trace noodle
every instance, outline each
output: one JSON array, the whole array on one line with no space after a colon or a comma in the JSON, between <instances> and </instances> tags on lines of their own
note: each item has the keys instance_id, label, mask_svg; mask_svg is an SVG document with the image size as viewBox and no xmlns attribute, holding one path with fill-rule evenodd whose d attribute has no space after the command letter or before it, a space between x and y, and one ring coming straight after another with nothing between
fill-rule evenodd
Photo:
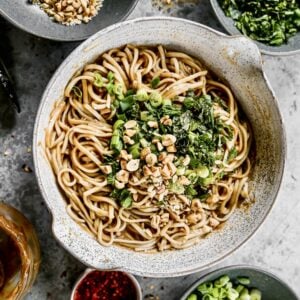
<instances>
[{"instance_id":1,"label":"noodle","mask_svg":"<svg viewBox=\"0 0 300 300\"><path fill-rule=\"evenodd\" d=\"M184 53L167 50L163 47L140 47L127 45L121 48L109 50L74 76L66 87L64 100L57 103L53 109L46 132L46 154L67 201L67 212L73 220L94 236L102 246L119 245L136 250L149 252L190 247L227 220L234 212L240 202L249 199L248 178L251 168L249 157L251 142L250 125L239 117L239 109L230 89L206 70L198 60Z\"/></svg>"}]
</instances>

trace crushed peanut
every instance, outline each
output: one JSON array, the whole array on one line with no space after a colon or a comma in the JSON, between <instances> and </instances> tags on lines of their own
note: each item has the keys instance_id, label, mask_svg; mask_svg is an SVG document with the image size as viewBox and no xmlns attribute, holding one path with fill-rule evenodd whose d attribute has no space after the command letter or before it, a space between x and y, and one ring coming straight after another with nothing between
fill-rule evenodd
<instances>
[{"instance_id":1,"label":"crushed peanut","mask_svg":"<svg viewBox=\"0 0 300 300\"><path fill-rule=\"evenodd\" d=\"M57 22L68 26L83 23L81 22L87 23L94 17L96 16L102 6L103 0L33 0L32 3L34 4L38 4L42 10L43 10L48 14L51 19Z\"/></svg>"}]
</instances>

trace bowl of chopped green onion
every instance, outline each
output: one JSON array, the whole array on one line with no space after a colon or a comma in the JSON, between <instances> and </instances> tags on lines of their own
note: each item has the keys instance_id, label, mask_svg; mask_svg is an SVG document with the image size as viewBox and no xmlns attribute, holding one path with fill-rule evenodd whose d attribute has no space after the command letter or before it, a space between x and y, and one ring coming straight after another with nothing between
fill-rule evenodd
<instances>
[{"instance_id":1,"label":"bowl of chopped green onion","mask_svg":"<svg viewBox=\"0 0 300 300\"><path fill-rule=\"evenodd\" d=\"M286 55L300 53L300 2L296 0L274 0L264 1L256 0L252 1L240 0L211 0L211 4L217 17L227 32L233 35L244 35L255 41L262 53L272 55Z\"/></svg>"},{"instance_id":2,"label":"bowl of chopped green onion","mask_svg":"<svg viewBox=\"0 0 300 300\"><path fill-rule=\"evenodd\" d=\"M260 268L244 265L238 265L221 268L205 275L195 282L185 293L179 300L217 300L221 299L228 300L297 300L297 297L288 285L276 276Z\"/></svg>"}]
</instances>

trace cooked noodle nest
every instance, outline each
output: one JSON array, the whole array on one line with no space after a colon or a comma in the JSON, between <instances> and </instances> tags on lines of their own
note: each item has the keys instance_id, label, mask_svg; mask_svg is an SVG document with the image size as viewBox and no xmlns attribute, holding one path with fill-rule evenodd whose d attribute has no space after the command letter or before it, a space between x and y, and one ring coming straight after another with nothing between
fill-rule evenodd
<instances>
[{"instance_id":1,"label":"cooked noodle nest","mask_svg":"<svg viewBox=\"0 0 300 300\"><path fill-rule=\"evenodd\" d=\"M65 88L64 99L55 103L46 131L45 151L59 185L67 201L67 212L73 220L90 233L104 246L118 245L138 251L150 252L186 248L193 245L217 228L233 214L239 203L250 201L248 186L251 163L249 157L252 136L250 127L246 120L240 116L240 110L229 87L221 82L196 59L187 54L159 46L155 47L127 45L104 52L95 62L87 65L73 77Z\"/></svg>"}]
</instances>

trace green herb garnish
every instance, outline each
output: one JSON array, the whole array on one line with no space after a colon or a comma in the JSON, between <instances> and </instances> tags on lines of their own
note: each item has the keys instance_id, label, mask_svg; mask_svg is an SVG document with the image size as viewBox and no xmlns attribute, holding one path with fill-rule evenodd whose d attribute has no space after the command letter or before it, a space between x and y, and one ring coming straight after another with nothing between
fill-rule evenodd
<instances>
[{"instance_id":1,"label":"green herb garnish","mask_svg":"<svg viewBox=\"0 0 300 300\"><path fill-rule=\"evenodd\" d=\"M157 77L153 78L153 80L151 82L151 87L154 89L158 86L160 82L160 78L158 77Z\"/></svg>"},{"instance_id":2,"label":"green herb garnish","mask_svg":"<svg viewBox=\"0 0 300 300\"><path fill-rule=\"evenodd\" d=\"M130 208L132 204L133 199L132 198L131 193L126 189L118 190L120 189L115 189L111 192L110 196L116 200L119 201L120 205L125 208Z\"/></svg>"}]
</instances>

